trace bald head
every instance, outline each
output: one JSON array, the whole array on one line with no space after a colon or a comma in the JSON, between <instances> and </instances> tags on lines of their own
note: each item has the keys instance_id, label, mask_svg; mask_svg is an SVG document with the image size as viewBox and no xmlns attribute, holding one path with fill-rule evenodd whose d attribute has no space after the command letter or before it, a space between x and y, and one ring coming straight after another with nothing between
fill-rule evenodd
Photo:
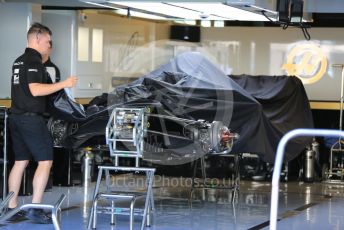
<instances>
[{"instance_id":1,"label":"bald head","mask_svg":"<svg viewBox=\"0 0 344 230\"><path fill-rule=\"evenodd\" d=\"M51 45L51 37L52 33L50 29L47 27L39 23L34 23L30 28L27 33L28 47L36 50L42 55L44 55L48 53Z\"/></svg>"}]
</instances>

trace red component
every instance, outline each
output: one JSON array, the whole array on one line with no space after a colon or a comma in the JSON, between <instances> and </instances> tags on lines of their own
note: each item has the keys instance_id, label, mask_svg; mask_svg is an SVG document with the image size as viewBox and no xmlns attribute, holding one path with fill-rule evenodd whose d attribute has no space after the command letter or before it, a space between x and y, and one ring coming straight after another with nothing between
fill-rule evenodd
<instances>
[{"instance_id":1,"label":"red component","mask_svg":"<svg viewBox=\"0 0 344 230\"><path fill-rule=\"evenodd\" d=\"M224 143L231 141L232 137L233 139L233 134L232 136L229 130L224 130L226 131L222 131L221 134L221 142L225 142Z\"/></svg>"}]
</instances>

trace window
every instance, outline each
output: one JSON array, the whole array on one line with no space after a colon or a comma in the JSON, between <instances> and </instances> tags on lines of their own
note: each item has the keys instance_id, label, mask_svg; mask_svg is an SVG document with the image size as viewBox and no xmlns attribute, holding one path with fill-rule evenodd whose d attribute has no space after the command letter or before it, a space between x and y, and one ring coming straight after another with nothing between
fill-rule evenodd
<instances>
[{"instance_id":1,"label":"window","mask_svg":"<svg viewBox=\"0 0 344 230\"><path fill-rule=\"evenodd\" d=\"M93 29L92 38L92 62L102 62L103 48L103 30L101 29Z\"/></svg>"},{"instance_id":2,"label":"window","mask_svg":"<svg viewBox=\"0 0 344 230\"><path fill-rule=\"evenodd\" d=\"M89 59L89 28L83 27L79 27L78 30L78 61L88 61Z\"/></svg>"}]
</instances>

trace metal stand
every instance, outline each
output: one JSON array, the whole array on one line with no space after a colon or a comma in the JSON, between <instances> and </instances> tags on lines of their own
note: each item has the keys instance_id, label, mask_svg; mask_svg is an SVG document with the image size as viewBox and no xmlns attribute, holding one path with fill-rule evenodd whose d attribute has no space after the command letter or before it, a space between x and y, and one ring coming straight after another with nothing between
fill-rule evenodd
<instances>
[{"instance_id":1,"label":"metal stand","mask_svg":"<svg viewBox=\"0 0 344 230\"><path fill-rule=\"evenodd\" d=\"M146 122L145 121L145 108L115 108L112 112L106 127L106 142L109 147L110 152L110 156L115 158L115 166L99 166L97 181L93 196L93 201L91 211L88 222L88 229L96 228L98 213L107 214L111 214L111 224L115 224L115 215L130 215L130 230L133 230L134 220L134 215L142 216L141 230L146 226L150 226L151 218L151 212L154 208L154 201L152 189L154 177L155 169L151 168L143 168L139 167L139 161L142 157ZM120 191L119 188L111 184L110 175L110 171L115 172L146 173L146 185L145 192L139 192L132 189L125 191ZM135 158L135 167L119 167L119 157L128 158ZM130 201L130 208L119 208L115 206L116 201ZM135 208L136 200L145 198L144 208L139 209ZM106 187L105 191L100 191L99 189L104 171L105 177ZM104 200L110 201L111 206L99 207L97 201Z\"/></svg>"},{"instance_id":2,"label":"metal stand","mask_svg":"<svg viewBox=\"0 0 344 230\"><path fill-rule=\"evenodd\" d=\"M110 151L110 156L115 157L115 166L118 166L118 161L119 157L135 158L135 167L139 167L139 159L142 158L143 144L144 144L143 140L145 127L145 121L144 114L145 108L115 108L112 112L106 127L106 143L109 147ZM119 144L122 144L126 146L120 147Z\"/></svg>"},{"instance_id":3,"label":"metal stand","mask_svg":"<svg viewBox=\"0 0 344 230\"><path fill-rule=\"evenodd\" d=\"M343 109L344 91L343 86L344 88L344 64L335 64L331 66L334 67L340 67L342 69L341 82L341 87L340 104L340 111L339 126L339 130L342 131L342 125ZM341 139L341 137L339 137L339 142Z\"/></svg>"},{"instance_id":4,"label":"metal stand","mask_svg":"<svg viewBox=\"0 0 344 230\"><path fill-rule=\"evenodd\" d=\"M153 194L152 189L154 177L155 169L151 168L122 167L109 166L99 166L99 169L97 181L93 196L93 202L88 222L88 229L95 229L97 222L97 215L98 213L111 215L111 224L115 224L115 215L130 215L130 230L133 230L134 220L134 215L142 216L141 230L146 226L150 226L151 218L151 214L153 203ZM124 185L116 186L116 181L112 181L114 185L110 184L110 171L117 172L144 173L146 174L146 185L145 192L140 192L127 188L125 192L123 189ZM130 205L129 208L116 207L115 204L116 201L129 201ZM139 209L135 207L136 201L141 198L145 198L144 208ZM105 175L106 188L105 191L100 191L100 184L102 179L103 171ZM111 202L111 206L106 206L98 207L98 200L107 200Z\"/></svg>"},{"instance_id":5,"label":"metal stand","mask_svg":"<svg viewBox=\"0 0 344 230\"><path fill-rule=\"evenodd\" d=\"M339 138L337 142L336 142L331 146L330 157L329 161L330 165L328 172L325 172L327 180L327 182L334 183L342 183L343 181L344 169L344 150L342 147L342 138L340 135ZM340 67L342 71L341 78L341 85L340 106L339 128L339 130L342 131L343 121L343 112L344 88L343 90L344 84L344 64L335 64L331 66L334 67ZM338 177L339 178L334 178L334 177Z\"/></svg>"},{"instance_id":6,"label":"metal stand","mask_svg":"<svg viewBox=\"0 0 344 230\"><path fill-rule=\"evenodd\" d=\"M3 163L3 186L2 199L4 200L6 196L7 192L7 164L8 166L7 157L7 119L8 117L7 112L7 108L2 106L0 106L1 113L0 116L3 120L3 157L4 158L0 159L0 163Z\"/></svg>"},{"instance_id":7,"label":"metal stand","mask_svg":"<svg viewBox=\"0 0 344 230\"><path fill-rule=\"evenodd\" d=\"M328 172L325 172L326 178L326 182L331 183L343 183L344 171L344 149L342 148L342 144L340 139L334 143L331 147L330 154L330 166Z\"/></svg>"},{"instance_id":8,"label":"metal stand","mask_svg":"<svg viewBox=\"0 0 344 230\"><path fill-rule=\"evenodd\" d=\"M0 205L0 209L2 213L0 217L0 223L4 222L5 221L10 218L18 212L23 210L27 210L33 208L49 210L51 210L52 218L52 220L55 230L60 230L61 228L61 209L60 207L66 196L65 194L62 194L58 200L54 205L44 204L40 204L34 203L21 205L21 206L14 209L4 214L4 209L7 205L9 201L15 193L11 192L10 192L6 198L2 201Z\"/></svg>"},{"instance_id":9,"label":"metal stand","mask_svg":"<svg viewBox=\"0 0 344 230\"><path fill-rule=\"evenodd\" d=\"M312 136L310 137L319 136L326 136L339 137L344 138L344 131L333 130L311 129L296 129L289 132L283 136L279 143L277 150L274 166L272 182L271 198L270 221L270 230L274 230L277 229L278 204L279 194L279 185L281 169L283 161L284 154L287 143L290 139L301 136Z\"/></svg>"},{"instance_id":10,"label":"metal stand","mask_svg":"<svg viewBox=\"0 0 344 230\"><path fill-rule=\"evenodd\" d=\"M232 179L228 185L218 184L220 185L208 184L207 181L207 177L205 167L205 161L204 157L203 157L193 163L193 168L192 185L190 193L190 202L192 199L194 190L197 188L206 189L225 189L232 190L232 193L231 202L234 203L236 198L237 198L240 186L240 173L239 162L241 158L241 154L234 154L230 155L220 155L223 156L229 156L234 158L234 172L232 178ZM200 184L196 184L195 181L197 171L198 163L199 162L200 162L202 179L202 183Z\"/></svg>"}]
</instances>

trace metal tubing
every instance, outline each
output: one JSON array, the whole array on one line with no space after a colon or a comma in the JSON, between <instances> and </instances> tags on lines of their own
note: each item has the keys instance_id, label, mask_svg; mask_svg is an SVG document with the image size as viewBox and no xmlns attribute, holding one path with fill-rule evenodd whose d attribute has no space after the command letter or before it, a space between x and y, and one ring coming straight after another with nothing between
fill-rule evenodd
<instances>
[{"instance_id":1,"label":"metal tubing","mask_svg":"<svg viewBox=\"0 0 344 230\"><path fill-rule=\"evenodd\" d=\"M102 175L102 171L103 171L102 167L98 167L99 169L96 185L95 190L94 188L93 199L93 204L91 209L90 214L88 221L87 229L91 229L92 222L93 218L95 212L93 211L97 211L94 208L94 204L96 201L99 189L99 186L101 182Z\"/></svg>"},{"instance_id":2,"label":"metal tubing","mask_svg":"<svg viewBox=\"0 0 344 230\"><path fill-rule=\"evenodd\" d=\"M146 173L147 181L146 180L147 186L147 191L145 195L145 206L142 214L140 213L143 217L141 227L141 229L144 229L145 224L148 225L150 224L150 217L146 217L151 213L149 209L153 206L154 208L154 202L152 188L154 177L155 169L153 168L124 167L104 166L99 166L99 171L97 181L94 192L93 197L93 203L88 221L87 229L96 228L97 216L97 205L99 199L104 198L112 199L111 204L111 222L114 223L112 216L115 213L113 199L131 199L130 207L129 211L130 219L130 229L133 229L134 219L135 212L134 207L136 200L142 196L138 196L130 194L118 194L109 192L111 193L99 193L99 187L101 182L103 170L104 170L106 175L109 175L110 170L115 172L120 171L137 173L139 172Z\"/></svg>"},{"instance_id":3,"label":"metal tubing","mask_svg":"<svg viewBox=\"0 0 344 230\"><path fill-rule=\"evenodd\" d=\"M114 212L115 208L115 201L113 200L111 200L111 213L112 211L111 216L111 220L110 224L113 225L115 225L115 218L116 220Z\"/></svg>"},{"instance_id":4,"label":"metal tubing","mask_svg":"<svg viewBox=\"0 0 344 230\"><path fill-rule=\"evenodd\" d=\"M146 172L146 176L148 181L147 184L148 187L149 185L151 189L150 193L150 197L149 195L150 199L149 206L151 207L148 207L152 210L155 210L154 199L153 195L154 197L154 195L152 191L153 187L154 176L154 172ZM151 184L149 184L149 182L148 177L151 181Z\"/></svg>"},{"instance_id":5,"label":"metal tubing","mask_svg":"<svg viewBox=\"0 0 344 230\"><path fill-rule=\"evenodd\" d=\"M143 230L145 225L146 225L146 219L149 206L149 202L151 201L152 193L153 178L152 178L154 175L155 169L151 169L148 171L146 171L146 175L148 179L147 189L147 193L145 201L145 205L143 213L143 217L141 225L141 230Z\"/></svg>"},{"instance_id":6,"label":"metal tubing","mask_svg":"<svg viewBox=\"0 0 344 230\"><path fill-rule=\"evenodd\" d=\"M283 159L286 144L290 139L301 136L312 136L310 137L320 136L344 137L344 132L338 130L316 129L296 129L289 132L283 136L278 145L274 166L272 181L271 201L270 218L270 230L276 230L277 224L278 205L279 193L279 183L281 170Z\"/></svg>"},{"instance_id":7,"label":"metal tubing","mask_svg":"<svg viewBox=\"0 0 344 230\"><path fill-rule=\"evenodd\" d=\"M144 118L145 118L144 114L145 108L115 108L112 112L106 127L106 142L109 147L111 157L115 157L115 166L118 166L119 157L126 157L126 158L130 157L135 158L135 166L139 168L139 161L142 156L143 145L144 125L145 125ZM129 138L123 138L125 137L120 138L118 126L121 126L118 123L118 118L120 112L135 112L134 121L134 127L132 128L131 137ZM136 147L136 151L132 151L118 150L117 146L117 142L121 143L128 143L126 142L132 143L133 146Z\"/></svg>"},{"instance_id":8,"label":"metal tubing","mask_svg":"<svg viewBox=\"0 0 344 230\"><path fill-rule=\"evenodd\" d=\"M4 130L3 134L4 138L3 153L3 200L5 199L7 191L7 156L7 111L5 107L4 114Z\"/></svg>"},{"instance_id":9,"label":"metal tubing","mask_svg":"<svg viewBox=\"0 0 344 230\"><path fill-rule=\"evenodd\" d=\"M0 223L1 223L7 220L13 216L14 215L21 210L21 207L17 207L11 210L12 211L7 212L2 216L0 218Z\"/></svg>"},{"instance_id":10,"label":"metal tubing","mask_svg":"<svg viewBox=\"0 0 344 230\"><path fill-rule=\"evenodd\" d=\"M155 117L169 120L182 122L189 123L197 123L200 121L196 121L194 120L181 118L167 115L155 114L146 114L146 116Z\"/></svg>"},{"instance_id":11,"label":"metal tubing","mask_svg":"<svg viewBox=\"0 0 344 230\"><path fill-rule=\"evenodd\" d=\"M152 209L151 204L151 200L148 205L147 214L146 226L149 227L151 226L151 214L152 216L151 211Z\"/></svg>"},{"instance_id":12,"label":"metal tubing","mask_svg":"<svg viewBox=\"0 0 344 230\"><path fill-rule=\"evenodd\" d=\"M339 126L339 130L342 131L342 125L343 109L343 91L344 91L343 89L344 85L343 87L344 79L344 64L333 64L332 67L340 67L342 69L341 80L341 86L340 103L340 111ZM339 142L340 142L341 138L340 136L339 138Z\"/></svg>"},{"instance_id":13,"label":"metal tubing","mask_svg":"<svg viewBox=\"0 0 344 230\"><path fill-rule=\"evenodd\" d=\"M53 215L52 214L51 219L52 219L55 230L61 230L61 227L58 219L57 216Z\"/></svg>"},{"instance_id":14,"label":"metal tubing","mask_svg":"<svg viewBox=\"0 0 344 230\"><path fill-rule=\"evenodd\" d=\"M342 64L341 69L342 67L341 83L341 91L340 106L340 113L339 130L342 131L342 125L343 109L343 91L344 75L344 67ZM339 138L339 143L341 139L342 138Z\"/></svg>"},{"instance_id":15,"label":"metal tubing","mask_svg":"<svg viewBox=\"0 0 344 230\"><path fill-rule=\"evenodd\" d=\"M99 199L100 197L109 198L119 198L130 199L135 198L135 195L127 194L112 194L101 193L97 194L100 195L96 198Z\"/></svg>"},{"instance_id":16,"label":"metal tubing","mask_svg":"<svg viewBox=\"0 0 344 230\"><path fill-rule=\"evenodd\" d=\"M147 184L148 188L147 197L149 197L149 201L146 197L146 201L148 201L147 213L146 215L147 217L146 226L151 226L151 211L155 209L154 202L153 191L152 191L154 176L154 172L147 172L147 177L151 178L150 179Z\"/></svg>"},{"instance_id":17,"label":"metal tubing","mask_svg":"<svg viewBox=\"0 0 344 230\"><path fill-rule=\"evenodd\" d=\"M135 151L119 150L117 150L115 151L114 149L113 153L116 153L116 156L129 157L134 158L138 155L128 155L131 153L138 153ZM141 154L140 155L141 157Z\"/></svg>"},{"instance_id":18,"label":"metal tubing","mask_svg":"<svg viewBox=\"0 0 344 230\"><path fill-rule=\"evenodd\" d=\"M12 191L4 198L3 198L2 202L0 204L0 212L6 207L8 203L14 195L14 192Z\"/></svg>"},{"instance_id":19,"label":"metal tubing","mask_svg":"<svg viewBox=\"0 0 344 230\"><path fill-rule=\"evenodd\" d=\"M117 158L119 157L116 153L115 158L115 166L118 166L119 159Z\"/></svg>"},{"instance_id":20,"label":"metal tubing","mask_svg":"<svg viewBox=\"0 0 344 230\"><path fill-rule=\"evenodd\" d=\"M135 197L132 197L130 205L130 230L133 230L134 218L134 207L136 199Z\"/></svg>"},{"instance_id":21,"label":"metal tubing","mask_svg":"<svg viewBox=\"0 0 344 230\"><path fill-rule=\"evenodd\" d=\"M109 134L112 134L113 132L114 131L110 130L110 127L112 127L112 120L114 119L112 119L114 116L116 112L116 109L114 109L111 114L110 117L110 118L107 123L106 128L105 136L106 138L106 144L109 145L110 143L108 141L110 137Z\"/></svg>"},{"instance_id":22,"label":"metal tubing","mask_svg":"<svg viewBox=\"0 0 344 230\"><path fill-rule=\"evenodd\" d=\"M106 191L108 192L110 191L111 183L111 179L110 174L108 170L107 170L103 173L105 173L105 179Z\"/></svg>"},{"instance_id":23,"label":"metal tubing","mask_svg":"<svg viewBox=\"0 0 344 230\"><path fill-rule=\"evenodd\" d=\"M92 228L95 229L96 229L97 219L97 212L98 200L98 196L95 201L94 201L92 206L93 210L93 221L92 221L93 223Z\"/></svg>"},{"instance_id":24,"label":"metal tubing","mask_svg":"<svg viewBox=\"0 0 344 230\"><path fill-rule=\"evenodd\" d=\"M61 229L60 218L60 214L61 210L60 207L66 196L67 195L63 194L61 196L55 204L55 205L46 204L36 203L25 204L10 211L0 218L0 222L4 222L5 221L14 215L18 212L22 210L27 210L31 208L47 209L51 210L52 214L52 220L55 230L59 230ZM6 198L2 203L1 205L3 205L3 203L7 204L9 200L10 200L14 193L10 192L8 196Z\"/></svg>"},{"instance_id":25,"label":"metal tubing","mask_svg":"<svg viewBox=\"0 0 344 230\"><path fill-rule=\"evenodd\" d=\"M339 143L339 146L341 146L340 142L337 142L331 146L330 157L330 171L332 174L333 170L333 149L336 143Z\"/></svg>"},{"instance_id":26,"label":"metal tubing","mask_svg":"<svg viewBox=\"0 0 344 230\"><path fill-rule=\"evenodd\" d=\"M65 194L62 194L58 200L55 204L52 209L52 218L54 226L56 230L60 230L61 228L61 211L60 206L61 206L63 201L65 200L66 196Z\"/></svg>"},{"instance_id":27,"label":"metal tubing","mask_svg":"<svg viewBox=\"0 0 344 230\"><path fill-rule=\"evenodd\" d=\"M121 171L126 171L131 172L129 171L133 172L131 171L138 172L155 172L155 169L154 168L150 168L138 167L140 168L134 167L122 167L118 166L120 167L108 166L99 166L99 169L107 170L118 171L116 170Z\"/></svg>"},{"instance_id":28,"label":"metal tubing","mask_svg":"<svg viewBox=\"0 0 344 230\"><path fill-rule=\"evenodd\" d=\"M150 130L146 129L145 132L149 133L156 134L163 136L171 137L173 138L185 140L189 140L190 141L191 139L187 137L180 136L167 133L158 131Z\"/></svg>"},{"instance_id":29,"label":"metal tubing","mask_svg":"<svg viewBox=\"0 0 344 230\"><path fill-rule=\"evenodd\" d=\"M61 229L60 224L58 218L58 216L56 215L52 215L52 220L55 230L60 230Z\"/></svg>"}]
</instances>

